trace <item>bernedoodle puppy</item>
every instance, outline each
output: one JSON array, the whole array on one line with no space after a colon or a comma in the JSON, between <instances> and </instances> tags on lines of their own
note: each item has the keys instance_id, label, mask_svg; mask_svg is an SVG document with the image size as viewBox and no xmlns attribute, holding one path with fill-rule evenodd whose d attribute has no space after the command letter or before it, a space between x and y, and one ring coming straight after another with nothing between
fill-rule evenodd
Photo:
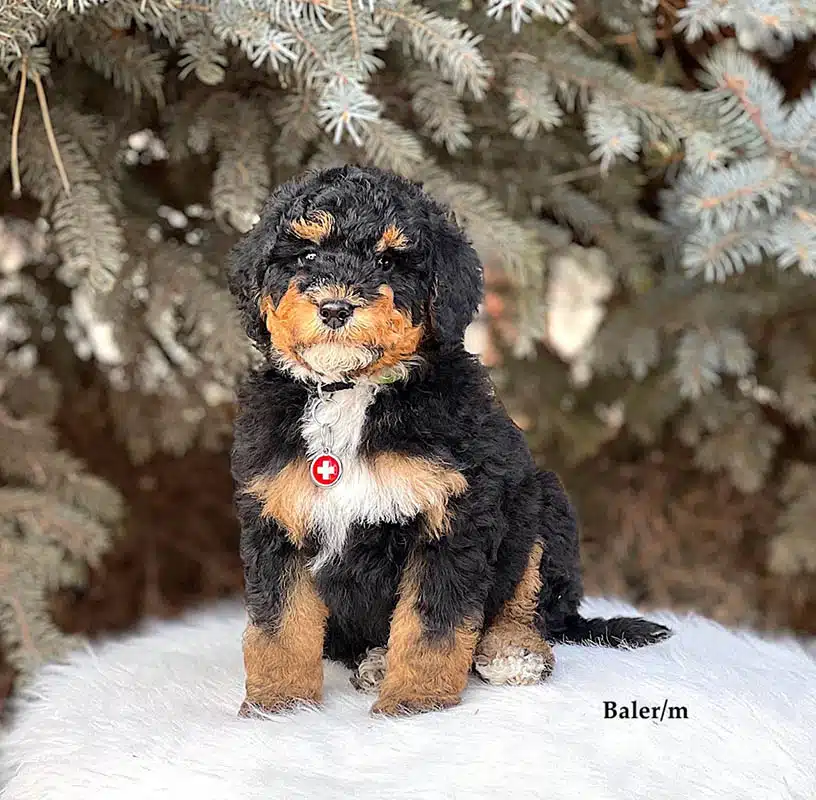
<instances>
[{"instance_id":1,"label":"bernedoodle puppy","mask_svg":"<svg viewBox=\"0 0 816 800\"><path fill-rule=\"evenodd\" d=\"M638 618L584 619L577 610L582 597L577 522L557 475L537 469L522 435L500 404L483 366L463 348L463 335L482 297L482 267L477 254L448 211L414 183L379 169L346 166L308 173L275 189L254 228L237 244L231 256L229 280L250 338L267 358L240 389L232 458L249 621L243 642L247 695L239 713L267 712L321 701L323 655L356 669L355 686L378 693L373 712L398 715L457 705L472 669L491 684L529 684L549 676L554 664L550 641L637 647L659 641L671 633L663 626Z\"/></svg>"}]
</instances>

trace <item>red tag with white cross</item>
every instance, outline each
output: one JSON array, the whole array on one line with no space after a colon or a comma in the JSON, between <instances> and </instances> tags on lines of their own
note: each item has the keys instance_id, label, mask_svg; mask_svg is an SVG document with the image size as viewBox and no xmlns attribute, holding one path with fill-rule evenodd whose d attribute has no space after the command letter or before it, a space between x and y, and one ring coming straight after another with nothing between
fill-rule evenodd
<instances>
[{"instance_id":1,"label":"red tag with white cross","mask_svg":"<svg viewBox=\"0 0 816 800\"><path fill-rule=\"evenodd\" d=\"M310 466L310 472L312 479L316 485L326 488L330 487L337 483L342 473L342 466L340 460L332 454L324 453L313 459Z\"/></svg>"}]
</instances>

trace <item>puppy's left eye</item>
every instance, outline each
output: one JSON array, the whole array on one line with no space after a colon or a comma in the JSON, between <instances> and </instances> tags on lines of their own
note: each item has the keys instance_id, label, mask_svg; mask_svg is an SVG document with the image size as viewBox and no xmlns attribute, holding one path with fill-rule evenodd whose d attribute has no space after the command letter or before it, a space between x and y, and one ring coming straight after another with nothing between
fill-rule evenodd
<instances>
[{"instance_id":1,"label":"puppy's left eye","mask_svg":"<svg viewBox=\"0 0 816 800\"><path fill-rule=\"evenodd\" d=\"M393 259L388 255L385 254L378 257L376 263L379 268L384 271L390 271L394 265Z\"/></svg>"}]
</instances>

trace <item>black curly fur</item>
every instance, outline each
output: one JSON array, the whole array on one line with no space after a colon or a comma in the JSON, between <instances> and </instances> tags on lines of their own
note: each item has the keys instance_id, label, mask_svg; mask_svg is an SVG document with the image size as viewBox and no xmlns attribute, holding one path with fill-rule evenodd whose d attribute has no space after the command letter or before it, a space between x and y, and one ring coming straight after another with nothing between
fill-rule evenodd
<instances>
[{"instance_id":1,"label":"black curly fur","mask_svg":"<svg viewBox=\"0 0 816 800\"><path fill-rule=\"evenodd\" d=\"M403 381L381 387L367 413L362 444L363 458L385 451L424 457L456 469L468 480L468 491L452 500L451 534L430 542L421 535L419 520L369 526L356 525L349 531L342 557L316 572L316 587L330 611L325 647L328 656L354 665L368 648L386 645L398 582L409 554L419 555L422 567L420 613L428 637L444 637L467 618L490 622L515 589L536 540L544 543L538 616L539 629L549 640L635 646L655 643L670 634L666 627L640 619L586 620L577 613L582 594L577 520L557 476L537 469L522 434L498 402L485 369L463 347L463 334L482 296L482 268L476 252L449 213L416 184L377 169L346 166L308 174L277 189L268 200L258 223L233 250L229 280L249 335L261 351L268 354L269 338L257 305L262 294L278 301L293 278L305 282L326 278L352 286L365 297L372 297L384 282L394 290L395 303L426 329L419 349L423 363ZM240 491L259 475L272 476L305 451L299 424L312 387L269 363L249 375L240 392L232 464L236 484L249 615L257 625L272 625L281 613L289 568L320 549L319 539L311 536L302 552L293 546L276 523L260 517L258 504ZM286 233L289 222L320 208L335 215L337 234L314 263L299 258L308 246ZM378 267L372 249L385 224L397 220L411 242L411 250L398 254L390 272Z\"/></svg>"}]
</instances>

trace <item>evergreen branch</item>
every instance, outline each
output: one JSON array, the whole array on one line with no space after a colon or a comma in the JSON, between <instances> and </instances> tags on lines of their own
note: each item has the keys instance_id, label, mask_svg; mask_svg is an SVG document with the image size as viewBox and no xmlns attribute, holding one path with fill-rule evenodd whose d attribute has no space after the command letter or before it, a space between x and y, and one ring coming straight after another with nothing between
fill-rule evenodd
<instances>
[{"instance_id":1,"label":"evergreen branch","mask_svg":"<svg viewBox=\"0 0 816 800\"><path fill-rule=\"evenodd\" d=\"M508 72L505 91L510 100L509 115L513 135L521 139L533 139L540 130L549 131L563 123L563 112L556 101L549 74L526 59L515 58Z\"/></svg>"},{"instance_id":2,"label":"evergreen branch","mask_svg":"<svg viewBox=\"0 0 816 800\"><path fill-rule=\"evenodd\" d=\"M271 182L270 170L266 160L267 126L263 117L253 105L245 101L239 100L233 104L234 121L237 125L236 129L230 128L229 134L219 139L219 160L214 174L211 195L212 206L217 218L226 219L237 230L245 232L252 226L268 193Z\"/></svg>"},{"instance_id":3,"label":"evergreen branch","mask_svg":"<svg viewBox=\"0 0 816 800\"><path fill-rule=\"evenodd\" d=\"M186 389L190 394L206 395L216 382L228 392L221 391L221 402L227 401L238 377L248 365L250 347L237 322L234 304L228 292L205 277L206 270L193 266L178 267L180 263L191 264L189 248L167 243L159 246L148 263L152 283L162 288L155 292L145 311L152 339L172 366L181 367L184 376L196 376L196 380L187 384Z\"/></svg>"},{"instance_id":4,"label":"evergreen branch","mask_svg":"<svg viewBox=\"0 0 816 800\"><path fill-rule=\"evenodd\" d=\"M429 192L450 206L465 229L485 262L501 264L511 278L523 286L539 287L544 268L544 247L532 227L528 227L508 217L506 211L478 184L459 181L449 174L437 168L425 166L420 173L423 183Z\"/></svg>"},{"instance_id":5,"label":"evergreen branch","mask_svg":"<svg viewBox=\"0 0 816 800\"><path fill-rule=\"evenodd\" d=\"M748 263L758 263L774 249L774 237L772 231L760 225L737 228L723 232L717 229L702 227L692 231L686 238L682 245L681 263L689 276L702 274L706 281L722 282L731 275L742 273Z\"/></svg>"},{"instance_id":6,"label":"evergreen branch","mask_svg":"<svg viewBox=\"0 0 816 800\"><path fill-rule=\"evenodd\" d=\"M776 449L782 438L778 428L762 420L762 414L756 400L743 394L730 397L716 388L705 394L693 404L678 425L677 434L686 445L695 449L695 465L708 472L725 471L736 488L745 493L755 492L761 487L772 465Z\"/></svg>"},{"instance_id":7,"label":"evergreen branch","mask_svg":"<svg viewBox=\"0 0 816 800\"><path fill-rule=\"evenodd\" d=\"M789 197L797 183L796 175L776 160L767 158L737 163L730 167L710 172L702 176L684 175L676 184L672 194L672 201L677 203L678 209L690 222L695 221L702 227L714 227L722 230L743 225L767 215L775 216Z\"/></svg>"},{"instance_id":8,"label":"evergreen branch","mask_svg":"<svg viewBox=\"0 0 816 800\"><path fill-rule=\"evenodd\" d=\"M735 149L733 145L719 137L713 136L706 131L699 131L691 134L685 141L685 146L683 155L684 163L691 173L697 176L702 176L710 170L721 168L725 163L735 155Z\"/></svg>"},{"instance_id":9,"label":"evergreen branch","mask_svg":"<svg viewBox=\"0 0 816 800\"><path fill-rule=\"evenodd\" d=\"M139 30L149 34L156 38L164 38L174 48L187 40L203 34L212 33L211 19L217 2L205 0L198 4L183 2L183 0L161 0L161 2L144 2L134 3L129 0L113 0L102 7L113 7L125 16L125 30L134 24Z\"/></svg>"},{"instance_id":10,"label":"evergreen branch","mask_svg":"<svg viewBox=\"0 0 816 800\"><path fill-rule=\"evenodd\" d=\"M198 35L187 39L180 48L181 56L179 63L180 70L179 77L183 79L193 72L202 83L209 85L216 85L223 82L226 74L225 68L229 62L223 51L223 42L208 31L203 31Z\"/></svg>"},{"instance_id":11,"label":"evergreen branch","mask_svg":"<svg viewBox=\"0 0 816 800\"><path fill-rule=\"evenodd\" d=\"M293 65L309 85L318 80L343 84L356 81L362 70L369 69L374 65L364 59L364 47L360 44L360 58L346 57L338 40L321 42L317 29L309 33L300 23L298 9L313 6L309 3L289 5L276 2L271 9L264 0L248 0L239 7L235 4L219 3L207 10L213 14L213 31L227 41L239 45L256 68L268 61L273 70L279 72L287 65ZM320 17L318 28L327 27L325 17ZM380 40L373 34L373 44L366 44L371 49ZM355 34L361 42L362 35L357 27ZM329 26L330 36L333 29Z\"/></svg>"},{"instance_id":12,"label":"evergreen branch","mask_svg":"<svg viewBox=\"0 0 816 800\"><path fill-rule=\"evenodd\" d=\"M782 217L774 222L772 232L773 240L771 251L777 258L778 265L783 269L797 264L802 272L808 275L816 276L816 212L795 205L790 214Z\"/></svg>"},{"instance_id":13,"label":"evergreen branch","mask_svg":"<svg viewBox=\"0 0 816 800\"><path fill-rule=\"evenodd\" d=\"M286 2L275 0L271 3L263 2L256 6L256 0L244 2L240 14L249 27L255 24L267 24L273 19L287 15L295 22L305 19L310 27L317 29L321 28L330 29L331 25L326 16L326 12L338 12L333 0L293 0ZM178 12L199 14L205 17L219 13L219 0L203 1L199 3L193 3L186 0L165 0L167 6Z\"/></svg>"},{"instance_id":14,"label":"evergreen branch","mask_svg":"<svg viewBox=\"0 0 816 800\"><path fill-rule=\"evenodd\" d=\"M53 164L49 140L44 125L29 121L25 126L24 146L21 153L23 165L22 183L31 194L41 202L53 225L55 247L63 259L62 272L64 279L75 282L85 275L100 292L110 290L126 258L123 235L115 214L101 192L102 178L91 164L78 142L64 134L56 134L64 162L64 172L73 188L70 195L62 193L62 177Z\"/></svg>"},{"instance_id":15,"label":"evergreen branch","mask_svg":"<svg viewBox=\"0 0 816 800\"><path fill-rule=\"evenodd\" d=\"M127 35L118 35L100 20L95 20L96 24L84 26L79 21L57 26L50 32L57 50L85 63L130 96L136 104L140 103L144 92L160 106L164 104L163 88L165 63L162 56L152 50L149 44Z\"/></svg>"},{"instance_id":16,"label":"evergreen branch","mask_svg":"<svg viewBox=\"0 0 816 800\"><path fill-rule=\"evenodd\" d=\"M358 128L379 118L381 106L380 102L355 82L332 80L326 86L321 95L317 118L328 134L332 134L334 144L338 144L347 133L356 146L360 146L363 140L362 135Z\"/></svg>"},{"instance_id":17,"label":"evergreen branch","mask_svg":"<svg viewBox=\"0 0 816 800\"><path fill-rule=\"evenodd\" d=\"M780 147L791 154L795 158L816 161L816 89L810 89L797 102L787 117L785 130L780 139Z\"/></svg>"},{"instance_id":18,"label":"evergreen branch","mask_svg":"<svg viewBox=\"0 0 816 800\"><path fill-rule=\"evenodd\" d=\"M713 472L724 470L736 488L747 494L758 491L762 486L772 466L775 453L782 437L779 429L765 422L757 423L755 414L739 418L724 430L708 435L697 448L695 454L695 464L706 471Z\"/></svg>"},{"instance_id":19,"label":"evergreen branch","mask_svg":"<svg viewBox=\"0 0 816 800\"><path fill-rule=\"evenodd\" d=\"M783 93L778 84L765 72L757 67L753 60L745 54L738 51L728 44L724 44L712 52L704 63L704 72L702 78L707 86L721 90L723 94L732 96L759 131L769 148L774 149L775 137L784 130L785 116L783 105Z\"/></svg>"},{"instance_id":20,"label":"evergreen branch","mask_svg":"<svg viewBox=\"0 0 816 800\"><path fill-rule=\"evenodd\" d=\"M75 644L75 639L61 633L49 619L47 604L44 591L31 586L32 581L20 581L18 576L6 576L0 571L0 633L8 651L6 655L10 664L25 682L44 663L58 658Z\"/></svg>"},{"instance_id":21,"label":"evergreen branch","mask_svg":"<svg viewBox=\"0 0 816 800\"><path fill-rule=\"evenodd\" d=\"M384 33L371 17L355 17L340 16L329 32L321 36L321 45L325 51L333 54L334 58L339 59L348 64L347 71L351 74L357 75L361 78L366 78L384 66L384 62L374 52L386 50L388 42Z\"/></svg>"},{"instance_id":22,"label":"evergreen branch","mask_svg":"<svg viewBox=\"0 0 816 800\"><path fill-rule=\"evenodd\" d=\"M410 132L405 130L389 119L382 119L366 126L361 145L367 162L381 168L391 170L410 178L416 176L426 158L419 140Z\"/></svg>"},{"instance_id":23,"label":"evergreen branch","mask_svg":"<svg viewBox=\"0 0 816 800\"><path fill-rule=\"evenodd\" d=\"M696 399L720 384L719 368L720 364L720 355L716 342L699 331L691 330L683 334L675 350L675 359L674 374L679 386L681 397Z\"/></svg>"},{"instance_id":24,"label":"evergreen branch","mask_svg":"<svg viewBox=\"0 0 816 800\"><path fill-rule=\"evenodd\" d=\"M592 363L595 369L602 374L620 374L622 369L630 374L639 382L645 381L649 373L660 362L661 346L657 328L639 324L631 310L624 308L613 311L606 316L593 342Z\"/></svg>"},{"instance_id":25,"label":"evergreen branch","mask_svg":"<svg viewBox=\"0 0 816 800\"><path fill-rule=\"evenodd\" d=\"M66 193L70 195L70 186L53 129L47 100L41 78L41 65L42 59L35 59L31 64L31 77L35 87L44 128L53 159L61 180L63 189ZM21 185L19 167L19 135L30 63L28 54L20 62L20 79L17 100L12 124L10 157L12 176L12 197L19 197L21 193ZM37 51L32 51L31 56L35 55Z\"/></svg>"},{"instance_id":26,"label":"evergreen branch","mask_svg":"<svg viewBox=\"0 0 816 800\"><path fill-rule=\"evenodd\" d=\"M350 33L350 37L352 44L352 56L354 60L358 62L362 60L363 49L360 41L360 37L357 20L354 8L353 0L345 0L347 21Z\"/></svg>"},{"instance_id":27,"label":"evergreen branch","mask_svg":"<svg viewBox=\"0 0 816 800\"><path fill-rule=\"evenodd\" d=\"M212 32L227 43L239 46L256 69L268 62L270 67L279 72L284 65L297 62L298 54L294 46L299 41L303 46L307 39L299 31L293 20L287 16L274 14L262 0L257 0L264 8L254 8L256 0L248 0L242 3L217 3L207 10L211 15Z\"/></svg>"},{"instance_id":28,"label":"evergreen branch","mask_svg":"<svg viewBox=\"0 0 816 800\"><path fill-rule=\"evenodd\" d=\"M62 196L55 201L51 215L55 243L63 261L63 274L74 279L80 275L87 275L91 285L98 291L105 292L112 288L126 257L123 237L116 217L110 207L103 199L98 188L90 183L76 186L71 196Z\"/></svg>"},{"instance_id":29,"label":"evergreen branch","mask_svg":"<svg viewBox=\"0 0 816 800\"><path fill-rule=\"evenodd\" d=\"M779 52L779 45L788 46L796 39L807 39L816 28L816 10L808 0L779 0L760 2L753 0L730 0L726 3L719 0L688 0L683 7L677 9L677 32L683 33L688 41L695 42L707 34L717 33L720 28L733 27L744 46L760 47L775 54Z\"/></svg>"},{"instance_id":30,"label":"evergreen branch","mask_svg":"<svg viewBox=\"0 0 816 800\"><path fill-rule=\"evenodd\" d=\"M554 81L568 108L573 108L578 97L586 98L595 93L602 94L622 107L631 109L653 135L664 138L671 144L701 130L717 135L717 121L704 112L698 94L641 82L624 69L587 57L568 44L554 40L539 57L538 62Z\"/></svg>"},{"instance_id":31,"label":"evergreen branch","mask_svg":"<svg viewBox=\"0 0 816 800\"><path fill-rule=\"evenodd\" d=\"M786 417L792 424L812 429L816 426L816 381L808 373L793 373L784 378L779 398L779 404Z\"/></svg>"},{"instance_id":32,"label":"evergreen branch","mask_svg":"<svg viewBox=\"0 0 816 800\"><path fill-rule=\"evenodd\" d=\"M429 137L434 144L442 145L452 154L470 146L469 134L472 127L468 120L458 96L453 87L428 70L416 69L411 72L408 79L412 110L420 122L421 131Z\"/></svg>"},{"instance_id":33,"label":"evergreen branch","mask_svg":"<svg viewBox=\"0 0 816 800\"><path fill-rule=\"evenodd\" d=\"M274 145L274 153L276 162L284 166L295 167L303 162L306 148L317 139L321 131L315 112L319 99L311 90L303 87L289 92L275 109L274 120L280 127L280 133Z\"/></svg>"},{"instance_id":34,"label":"evergreen branch","mask_svg":"<svg viewBox=\"0 0 816 800\"><path fill-rule=\"evenodd\" d=\"M585 240L597 240L602 236L604 231L614 227L614 221L611 214L607 210L584 194L561 182L557 181L550 185L545 184L545 191L542 198L543 207L550 211L557 220L564 223L577 232Z\"/></svg>"},{"instance_id":35,"label":"evergreen branch","mask_svg":"<svg viewBox=\"0 0 816 800\"><path fill-rule=\"evenodd\" d=\"M460 96L467 89L477 101L482 99L493 76L493 68L479 51L478 46L482 40L458 20L445 18L408 0L397 0L394 6L381 5L376 8L374 17L376 22L382 25L386 32L409 46L415 57L422 60L432 68L439 71L443 78L451 84Z\"/></svg>"},{"instance_id":36,"label":"evergreen branch","mask_svg":"<svg viewBox=\"0 0 816 800\"><path fill-rule=\"evenodd\" d=\"M539 17L543 17L559 24L564 24L568 21L574 10L574 3L570 0L488 0L486 11L487 16L497 21L501 19L506 10L510 11L511 27L512 33L519 33L523 24L528 23Z\"/></svg>"},{"instance_id":37,"label":"evergreen branch","mask_svg":"<svg viewBox=\"0 0 816 800\"><path fill-rule=\"evenodd\" d=\"M57 16L59 10L50 4L45 4L36 0L11 0L0 4L0 64L8 71L9 65L22 58L43 38L45 32Z\"/></svg>"},{"instance_id":38,"label":"evergreen branch","mask_svg":"<svg viewBox=\"0 0 816 800\"><path fill-rule=\"evenodd\" d=\"M553 180L544 184L540 197L542 206L557 220L576 232L582 242L595 244L604 250L622 278L628 283L637 285L650 270L651 256L637 239L617 224L611 212L594 199L568 185L554 176Z\"/></svg>"},{"instance_id":39,"label":"evergreen branch","mask_svg":"<svg viewBox=\"0 0 816 800\"><path fill-rule=\"evenodd\" d=\"M754 367L755 359L755 353L746 340L744 335L740 330L725 327L716 329L713 333L713 337L719 352L719 368L724 374L739 377L743 377L749 374Z\"/></svg>"},{"instance_id":40,"label":"evergreen branch","mask_svg":"<svg viewBox=\"0 0 816 800\"><path fill-rule=\"evenodd\" d=\"M336 4L336 0L294 0L294 7L298 15L306 18L311 26L316 29L323 28L327 30L331 29L331 23L326 14L341 11ZM358 4L361 10L366 9L370 15L373 11L369 6L370 4L362 0Z\"/></svg>"},{"instance_id":41,"label":"evergreen branch","mask_svg":"<svg viewBox=\"0 0 816 800\"><path fill-rule=\"evenodd\" d=\"M316 170L337 167L350 163L354 163L359 157L359 151L352 144L345 142L335 145L331 140L323 139L317 143L315 151L304 165L305 170Z\"/></svg>"},{"instance_id":42,"label":"evergreen branch","mask_svg":"<svg viewBox=\"0 0 816 800\"><path fill-rule=\"evenodd\" d=\"M0 518L16 518L25 528L28 533L40 535L47 541L56 544L69 555L92 563L107 546L110 540L110 531L104 526L99 524L90 517L65 505L56 504L48 496L32 490L11 488L0 488Z\"/></svg>"},{"instance_id":43,"label":"evergreen branch","mask_svg":"<svg viewBox=\"0 0 816 800\"><path fill-rule=\"evenodd\" d=\"M599 159L602 173L606 173L619 155L631 161L637 160L641 142L639 133L632 127L623 106L601 96L592 97L585 118L587 140L592 147L591 157Z\"/></svg>"},{"instance_id":44,"label":"evergreen branch","mask_svg":"<svg viewBox=\"0 0 816 800\"><path fill-rule=\"evenodd\" d=\"M195 94L185 101L174 104L164 116L166 123L163 133L167 146L169 159L176 161L188 156L191 151L200 155L205 153L210 149L214 139L228 136L228 116L224 112L232 109L235 101L235 95L225 90L220 90L208 94L202 103L201 95Z\"/></svg>"},{"instance_id":45,"label":"evergreen branch","mask_svg":"<svg viewBox=\"0 0 816 800\"><path fill-rule=\"evenodd\" d=\"M80 462L57 448L57 436L49 423L57 409L56 397L35 416L19 417L13 415L9 407L22 404L15 399L16 391L29 380L42 391L57 385L46 373L33 374L4 369L0 375L0 393L5 406L0 405L0 427L4 444L0 458L0 474L5 484L0 490L0 634L8 660L27 677L42 661L55 659L74 644L73 638L60 635L50 622L46 602L46 593L75 581L81 566L98 563L122 517L122 498L112 487L87 473ZM24 403L27 413L31 413L30 403Z\"/></svg>"},{"instance_id":46,"label":"evergreen branch","mask_svg":"<svg viewBox=\"0 0 816 800\"><path fill-rule=\"evenodd\" d=\"M61 102L56 105L51 112L56 128L77 142L90 159L95 161L101 156L102 152L110 137L110 132L106 128L102 119L98 116L80 111L71 105Z\"/></svg>"},{"instance_id":47,"label":"evergreen branch","mask_svg":"<svg viewBox=\"0 0 816 800\"><path fill-rule=\"evenodd\" d=\"M6 480L21 480L44 488L49 482L49 457L53 457L53 451L57 449L55 436L51 428L45 423L36 424L33 420L15 418L0 405L0 429L3 434L4 449L0 456L0 472Z\"/></svg>"},{"instance_id":48,"label":"evergreen branch","mask_svg":"<svg viewBox=\"0 0 816 800\"><path fill-rule=\"evenodd\" d=\"M762 70L746 55L725 44L711 54L705 64L705 77L708 84L720 90L724 96L732 98L735 105L753 124L768 148L784 167L791 169L808 178L816 178L816 166L803 162L797 152L793 153L785 149L789 117L783 105L784 96L781 88L767 73ZM804 112L799 112L810 117L810 101L806 96ZM796 118L797 127L801 125L801 118Z\"/></svg>"},{"instance_id":49,"label":"evergreen branch","mask_svg":"<svg viewBox=\"0 0 816 800\"><path fill-rule=\"evenodd\" d=\"M10 593L3 598L12 611L19 630L19 636L16 637L20 644L18 656L22 655L25 659L23 669L27 666L33 667L38 666L43 662L44 658L31 633L30 627L26 620L26 615L22 603L16 594Z\"/></svg>"}]
</instances>

